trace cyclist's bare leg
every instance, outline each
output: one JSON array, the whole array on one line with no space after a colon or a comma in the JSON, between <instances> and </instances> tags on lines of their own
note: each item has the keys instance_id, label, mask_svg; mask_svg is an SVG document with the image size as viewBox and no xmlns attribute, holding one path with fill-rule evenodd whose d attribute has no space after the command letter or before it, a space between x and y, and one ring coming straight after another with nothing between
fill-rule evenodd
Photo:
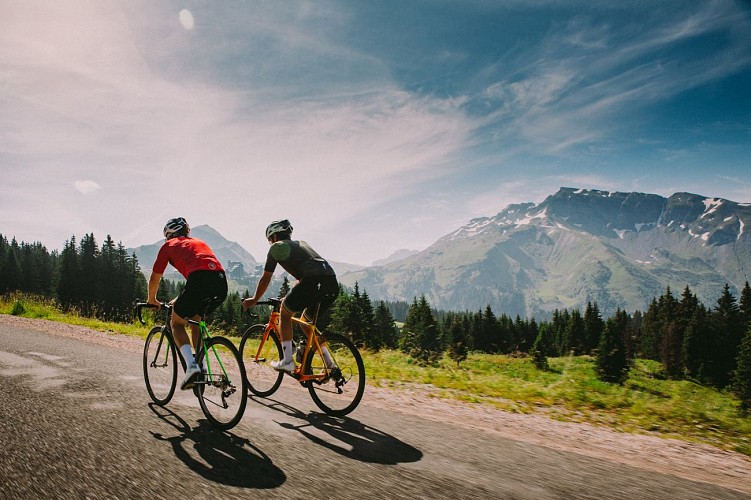
<instances>
[{"instance_id":1,"label":"cyclist's bare leg","mask_svg":"<svg viewBox=\"0 0 751 500\"><path fill-rule=\"evenodd\" d=\"M287 362L291 362L292 358L292 349L293 351L292 343L293 337L292 318L294 311L289 310L285 305L283 300L281 307L280 316L280 333L284 355L284 359L282 361Z\"/></svg>"},{"instance_id":2,"label":"cyclist's bare leg","mask_svg":"<svg viewBox=\"0 0 751 500\"><path fill-rule=\"evenodd\" d=\"M187 352L183 346L187 345L190 349L191 344L186 331L187 320L186 320L178 315L173 310L171 319L171 323L173 335L178 348L181 352L187 364L190 365L195 361L191 358L187 358Z\"/></svg>"},{"instance_id":3,"label":"cyclist's bare leg","mask_svg":"<svg viewBox=\"0 0 751 500\"><path fill-rule=\"evenodd\" d=\"M200 326L195 324L190 324L191 331L192 337L192 345L197 352L199 344L201 340ZM197 322L200 322L202 316L196 315L191 319Z\"/></svg>"},{"instance_id":4,"label":"cyclist's bare leg","mask_svg":"<svg viewBox=\"0 0 751 500\"><path fill-rule=\"evenodd\" d=\"M295 312L286 308L282 302L280 318L280 332L282 341L292 341L293 337L292 319L291 319Z\"/></svg>"}]
</instances>

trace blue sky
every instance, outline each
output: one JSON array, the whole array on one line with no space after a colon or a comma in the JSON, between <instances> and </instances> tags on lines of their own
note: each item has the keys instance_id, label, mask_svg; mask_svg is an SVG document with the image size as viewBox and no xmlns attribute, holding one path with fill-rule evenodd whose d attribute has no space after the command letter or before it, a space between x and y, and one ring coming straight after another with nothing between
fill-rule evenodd
<instances>
[{"instance_id":1,"label":"blue sky","mask_svg":"<svg viewBox=\"0 0 751 500\"><path fill-rule=\"evenodd\" d=\"M194 225L209 224L262 260L267 249L262 232L271 219L290 218L297 237L308 241L330 260L366 265L401 248L421 250L474 217L494 215L512 202L539 202L562 186L656 193L666 196L683 191L751 203L751 8L744 1L545 1L499 0L153 2L139 1L0 1L0 234L58 249L71 237L93 232L100 244L107 234L129 247L156 242L166 219L183 215Z\"/></svg>"}]
</instances>

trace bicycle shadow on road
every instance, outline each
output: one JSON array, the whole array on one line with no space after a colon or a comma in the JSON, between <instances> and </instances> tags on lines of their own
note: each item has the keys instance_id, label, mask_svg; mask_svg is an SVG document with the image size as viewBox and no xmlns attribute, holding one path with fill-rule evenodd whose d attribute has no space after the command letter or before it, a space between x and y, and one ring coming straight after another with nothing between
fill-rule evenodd
<instances>
[{"instance_id":1,"label":"bicycle shadow on road","mask_svg":"<svg viewBox=\"0 0 751 500\"><path fill-rule=\"evenodd\" d=\"M274 410L305 422L298 425L286 422L276 422L283 428L295 430L313 442L348 458L366 462L388 465L403 463L416 462L422 459L423 453L418 449L381 430L368 426L357 420L347 417L332 417L322 413L312 412L307 414L290 405L268 398L264 399L251 396L249 399Z\"/></svg>"},{"instance_id":2,"label":"bicycle shadow on road","mask_svg":"<svg viewBox=\"0 0 751 500\"><path fill-rule=\"evenodd\" d=\"M176 414L168 409L151 403L149 407L162 420L177 430L180 434L168 437L158 433L150 432L156 440L170 442L177 458L184 462L191 470L208 480L225 485L246 488L264 489L280 487L286 480L286 475L281 469L274 465L269 457L249 441L227 431L223 432L216 429L206 420L200 420L198 427L192 428Z\"/></svg>"}]
</instances>

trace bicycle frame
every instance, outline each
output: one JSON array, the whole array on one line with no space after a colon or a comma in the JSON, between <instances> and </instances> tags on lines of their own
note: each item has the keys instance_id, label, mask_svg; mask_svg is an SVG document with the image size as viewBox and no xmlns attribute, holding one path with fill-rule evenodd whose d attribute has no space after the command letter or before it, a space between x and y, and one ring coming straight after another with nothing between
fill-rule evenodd
<instances>
[{"instance_id":1,"label":"bicycle frame","mask_svg":"<svg viewBox=\"0 0 751 500\"><path fill-rule=\"evenodd\" d=\"M208 350L206 348L207 342L211 337L206 324L204 320L196 321L188 318L187 322L192 325L196 325L199 327L200 339L200 345L196 346L197 354L204 358L208 377L206 381L198 381L197 384L206 383L212 383L213 379L212 366ZM160 337L159 345L155 354L154 360L150 361L152 366L157 366L157 359L162 351L162 347L165 336L167 336L169 341L175 345L174 336L171 328L169 319L170 318L172 306L166 306L167 318L168 318L163 327L164 336ZM215 358L224 376L228 377L227 372L213 345L212 347ZM184 370L186 366L186 363L180 350L175 349ZM168 350L164 355L165 359L169 354ZM139 315L139 320L143 321Z\"/></svg>"},{"instance_id":2,"label":"bicycle frame","mask_svg":"<svg viewBox=\"0 0 751 500\"><path fill-rule=\"evenodd\" d=\"M301 363L297 365L291 375L302 384L312 381L320 381L329 377L331 369L324 364L324 372L320 374L305 374L306 363L311 349L315 349L316 352L321 352L326 343L318 340L322 338L322 334L315 324L306 321L300 317L292 316L292 322L300 326L304 333L307 332L306 344ZM278 325L281 314L277 311L271 311L270 316L254 359L256 361L262 361L265 359L262 354L267 345L269 335L273 333L278 336L281 341L281 336L275 325Z\"/></svg>"},{"instance_id":3,"label":"bicycle frame","mask_svg":"<svg viewBox=\"0 0 751 500\"><path fill-rule=\"evenodd\" d=\"M206 348L207 341L211 338L206 324L203 319L199 322L189 319L188 324L198 325L201 339L200 346L200 354L205 359L208 378L204 383L211 383L213 379L212 369L208 350ZM212 346L215 358L221 369L221 370L225 377L228 377L227 372L221 360L216 351L216 347Z\"/></svg>"}]
</instances>

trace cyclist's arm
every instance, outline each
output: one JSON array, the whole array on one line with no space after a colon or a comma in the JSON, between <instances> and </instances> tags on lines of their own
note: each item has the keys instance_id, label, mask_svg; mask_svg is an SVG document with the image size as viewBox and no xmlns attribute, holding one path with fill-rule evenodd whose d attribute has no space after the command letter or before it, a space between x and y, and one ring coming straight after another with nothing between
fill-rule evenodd
<instances>
[{"instance_id":1,"label":"cyclist's arm","mask_svg":"<svg viewBox=\"0 0 751 500\"><path fill-rule=\"evenodd\" d=\"M271 281L274 272L264 271L257 285L256 291L252 297L243 300L242 304L244 309L247 309L254 306L261 299L263 295L266 291Z\"/></svg>"},{"instance_id":2,"label":"cyclist's arm","mask_svg":"<svg viewBox=\"0 0 751 500\"><path fill-rule=\"evenodd\" d=\"M155 305L160 305L156 297L158 290L159 284L162 277L161 273L152 272L149 279L148 288L148 303Z\"/></svg>"}]
</instances>

